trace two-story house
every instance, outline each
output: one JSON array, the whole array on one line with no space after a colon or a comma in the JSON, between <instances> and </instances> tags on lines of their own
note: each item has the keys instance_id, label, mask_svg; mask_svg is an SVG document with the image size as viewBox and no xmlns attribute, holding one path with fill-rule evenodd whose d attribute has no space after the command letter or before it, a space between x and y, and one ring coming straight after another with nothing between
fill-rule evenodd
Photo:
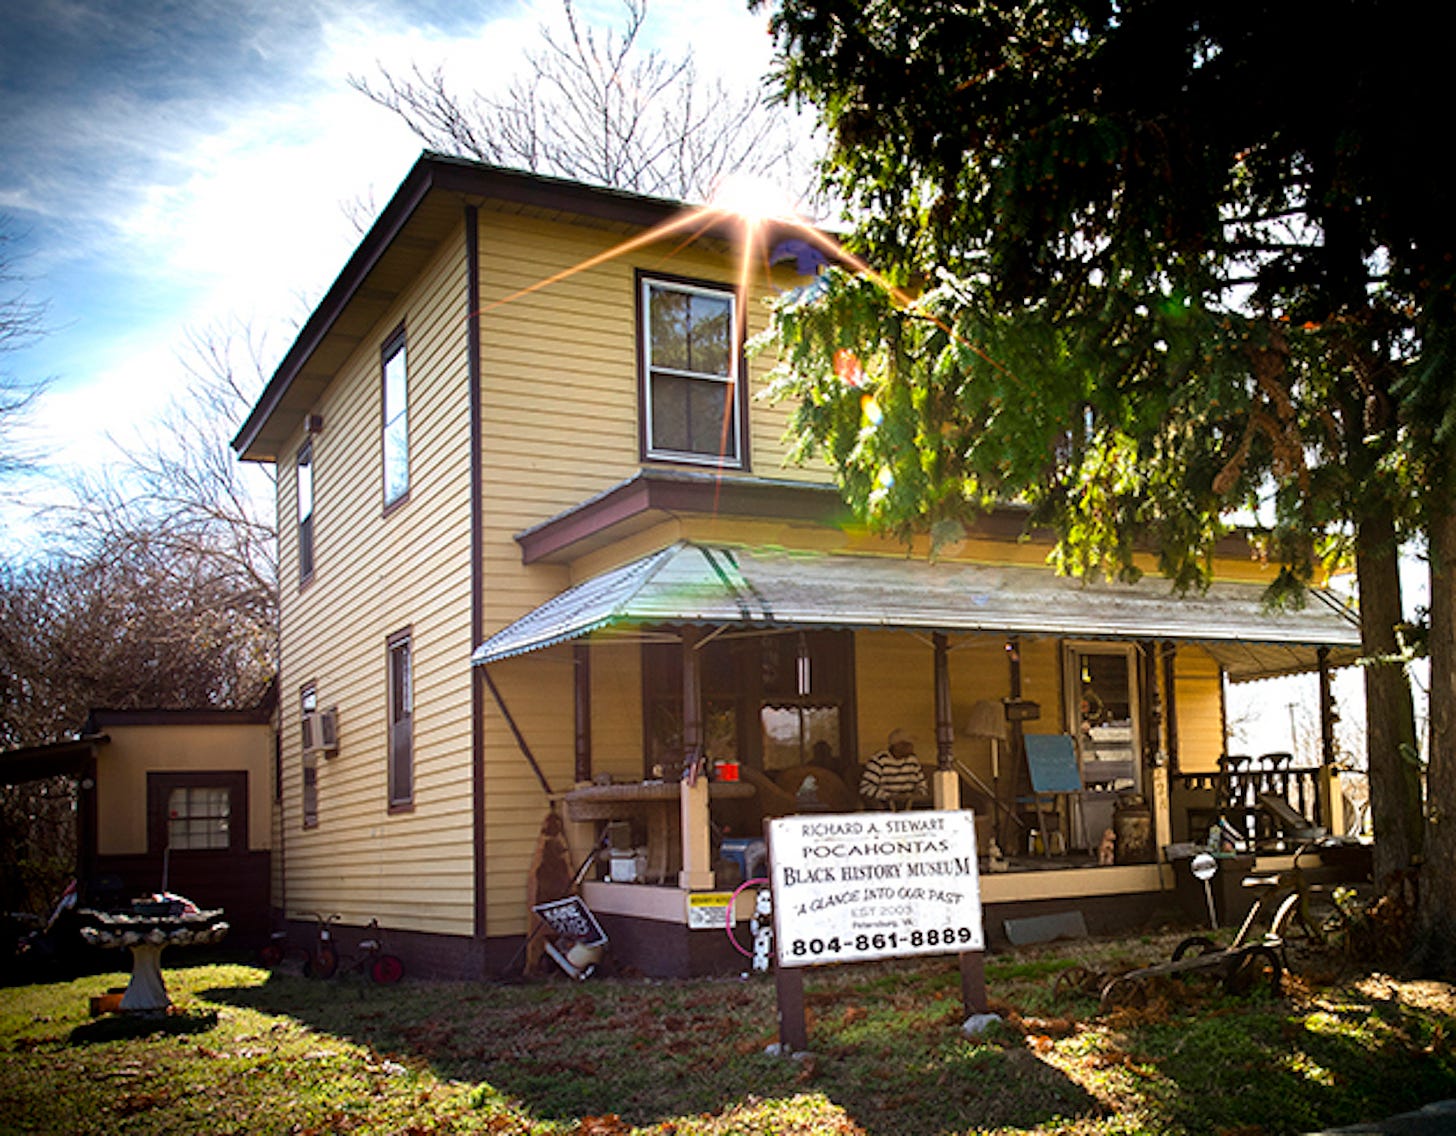
<instances>
[{"instance_id":1,"label":"two-story house","mask_svg":"<svg viewBox=\"0 0 1456 1136\"><path fill-rule=\"evenodd\" d=\"M764 815L825 805L813 790L839 782L854 807L860 766L898 727L914 735L940 805L970 807L1016 869L981 879L988 924L1010 912L1080 907L1093 927L1124 923L1164 902L1171 878L1156 850L1190 834L1189 777L1216 772L1225 744L1223 682L1326 666L1359 645L1353 622L1321 601L1279 616L1261 610L1264 569L1233 541L1210 593L1177 599L1155 575L1134 588L1058 579L1015 510L1000 512L935 557L881 540L848 521L827 470L784 465L786 409L754 397L770 361L745 358L744 338L763 326L767 296L805 283L798 261L773 255L803 233L769 224L750 242L739 218L669 202L427 154L415 165L301 331L234 442L243 459L276 463L282 587L281 749L275 902L287 921L339 912L346 934L376 917L413 970L480 976L506 966L523 940L537 836L548 808L560 809L579 862L605 830L613 852L582 886L621 958L650 973L684 973L732 963L726 935L693 925L691 897L727 887L722 836L755 836ZM1023 733L1073 736L1082 793L1037 799L1019 742ZM739 782L681 777L699 756L740 766ZM1124 826L1117 864L1096 866L1095 848L1125 813L1144 827Z\"/></svg>"}]
</instances>

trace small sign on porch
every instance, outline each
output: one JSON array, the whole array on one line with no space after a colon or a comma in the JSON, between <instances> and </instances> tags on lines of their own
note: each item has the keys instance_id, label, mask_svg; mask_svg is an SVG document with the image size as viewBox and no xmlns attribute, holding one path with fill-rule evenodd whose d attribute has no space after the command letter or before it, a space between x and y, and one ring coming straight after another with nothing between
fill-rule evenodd
<instances>
[{"instance_id":1,"label":"small sign on porch","mask_svg":"<svg viewBox=\"0 0 1456 1136\"><path fill-rule=\"evenodd\" d=\"M773 819L768 825L777 965L790 968L898 957L983 951L984 941L973 813L959 810L900 813L802 814Z\"/></svg>"},{"instance_id":2,"label":"small sign on porch","mask_svg":"<svg viewBox=\"0 0 1456 1136\"><path fill-rule=\"evenodd\" d=\"M694 892L687 895L687 924L690 929L694 929L723 931L727 920L727 912L734 899L734 892Z\"/></svg>"}]
</instances>

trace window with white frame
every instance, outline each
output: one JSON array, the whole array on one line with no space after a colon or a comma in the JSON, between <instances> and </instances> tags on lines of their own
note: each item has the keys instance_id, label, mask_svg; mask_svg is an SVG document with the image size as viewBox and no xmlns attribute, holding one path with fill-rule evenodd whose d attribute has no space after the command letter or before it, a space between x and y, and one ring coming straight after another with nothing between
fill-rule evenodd
<instances>
[{"instance_id":1,"label":"window with white frame","mask_svg":"<svg viewBox=\"0 0 1456 1136\"><path fill-rule=\"evenodd\" d=\"M405 330L401 328L385 343L382 353L382 441L384 501L386 509L404 499L410 488L409 438L409 398Z\"/></svg>"},{"instance_id":2,"label":"window with white frame","mask_svg":"<svg viewBox=\"0 0 1456 1136\"><path fill-rule=\"evenodd\" d=\"M231 846L231 795L227 787L209 786L177 788L170 791L168 802L168 846L175 850L227 849Z\"/></svg>"},{"instance_id":3,"label":"window with white frame","mask_svg":"<svg viewBox=\"0 0 1456 1136\"><path fill-rule=\"evenodd\" d=\"M742 466L742 422L735 292L731 288L642 276L639 281L639 316L643 369L641 389L645 454L648 458Z\"/></svg>"}]
</instances>

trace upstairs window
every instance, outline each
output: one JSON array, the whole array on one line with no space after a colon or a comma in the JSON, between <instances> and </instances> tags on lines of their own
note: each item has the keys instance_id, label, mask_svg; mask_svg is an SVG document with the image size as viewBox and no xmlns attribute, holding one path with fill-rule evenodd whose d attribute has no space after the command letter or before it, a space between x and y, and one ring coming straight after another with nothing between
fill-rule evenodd
<instances>
[{"instance_id":1,"label":"upstairs window","mask_svg":"<svg viewBox=\"0 0 1456 1136\"><path fill-rule=\"evenodd\" d=\"M407 629L389 637L387 651L388 715L388 781L389 803L391 807L409 806L413 799L412 747L412 635Z\"/></svg>"},{"instance_id":2,"label":"upstairs window","mask_svg":"<svg viewBox=\"0 0 1456 1136\"><path fill-rule=\"evenodd\" d=\"M641 391L645 456L649 458L714 464L735 467L741 465L741 397L738 380L739 358L736 341L736 294L729 288L644 277L640 279L639 314L643 368Z\"/></svg>"},{"instance_id":3,"label":"upstairs window","mask_svg":"<svg viewBox=\"0 0 1456 1136\"><path fill-rule=\"evenodd\" d=\"M314 491L312 442L308 441L298 452L296 460L296 484L297 540L300 585L307 583L313 577L314 565Z\"/></svg>"},{"instance_id":4,"label":"upstairs window","mask_svg":"<svg viewBox=\"0 0 1456 1136\"><path fill-rule=\"evenodd\" d=\"M408 493L410 486L408 415L409 399L405 335L402 327L385 344L382 353L382 435L384 502L386 509L402 500Z\"/></svg>"}]
</instances>

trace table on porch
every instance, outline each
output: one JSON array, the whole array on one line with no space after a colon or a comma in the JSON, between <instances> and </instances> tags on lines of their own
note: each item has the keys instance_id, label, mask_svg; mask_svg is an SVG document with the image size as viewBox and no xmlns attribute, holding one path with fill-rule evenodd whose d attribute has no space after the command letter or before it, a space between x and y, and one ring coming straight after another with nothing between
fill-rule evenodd
<instances>
[{"instance_id":1,"label":"table on porch","mask_svg":"<svg viewBox=\"0 0 1456 1136\"><path fill-rule=\"evenodd\" d=\"M645 876L647 882L668 883L685 868L694 869L692 852L684 850L685 814L696 816L695 807L701 798L701 833L688 832L690 847L706 849L708 802L753 797L757 791L748 783L700 780L696 786L686 789L682 781L654 781L584 786L564 793L567 817L572 822L590 822L614 820L641 820L646 827L648 861Z\"/></svg>"}]
</instances>

